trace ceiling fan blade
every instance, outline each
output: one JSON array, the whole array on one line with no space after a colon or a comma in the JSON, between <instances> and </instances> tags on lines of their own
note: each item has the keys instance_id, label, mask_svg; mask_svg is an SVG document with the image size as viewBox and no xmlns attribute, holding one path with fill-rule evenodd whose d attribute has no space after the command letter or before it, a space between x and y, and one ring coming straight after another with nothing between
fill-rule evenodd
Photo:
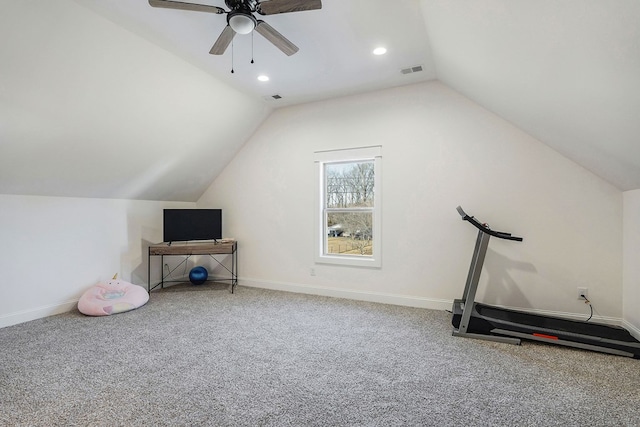
<instances>
[{"instance_id":1,"label":"ceiling fan blade","mask_svg":"<svg viewBox=\"0 0 640 427\"><path fill-rule=\"evenodd\" d=\"M222 32L211 49L209 53L215 55L223 55L229 45L235 36L235 32L228 24Z\"/></svg>"},{"instance_id":2,"label":"ceiling fan blade","mask_svg":"<svg viewBox=\"0 0 640 427\"><path fill-rule=\"evenodd\" d=\"M322 4L321 0L265 0L258 4L257 12L262 15L269 15L281 13L284 13L322 9Z\"/></svg>"},{"instance_id":3,"label":"ceiling fan blade","mask_svg":"<svg viewBox=\"0 0 640 427\"><path fill-rule=\"evenodd\" d=\"M285 37L264 21L258 20L258 24L256 25L255 30L278 48L287 55L290 56L298 52L299 48L287 39Z\"/></svg>"},{"instance_id":4,"label":"ceiling fan blade","mask_svg":"<svg viewBox=\"0 0 640 427\"><path fill-rule=\"evenodd\" d=\"M174 9L205 12L220 14L225 13L225 10L216 6L203 5L199 4L186 3L169 0L149 0L149 5L153 7L165 8Z\"/></svg>"}]
</instances>

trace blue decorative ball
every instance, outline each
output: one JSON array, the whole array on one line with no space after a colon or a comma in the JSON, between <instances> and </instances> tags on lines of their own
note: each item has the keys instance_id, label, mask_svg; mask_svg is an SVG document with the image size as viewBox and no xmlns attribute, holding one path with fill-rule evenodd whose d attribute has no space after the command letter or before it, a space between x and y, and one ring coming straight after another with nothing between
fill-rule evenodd
<instances>
[{"instance_id":1,"label":"blue decorative ball","mask_svg":"<svg viewBox=\"0 0 640 427\"><path fill-rule=\"evenodd\" d=\"M206 281L208 277L208 273L207 269L201 266L197 266L192 268L189 274L189 279L192 284L197 285L201 285Z\"/></svg>"}]
</instances>

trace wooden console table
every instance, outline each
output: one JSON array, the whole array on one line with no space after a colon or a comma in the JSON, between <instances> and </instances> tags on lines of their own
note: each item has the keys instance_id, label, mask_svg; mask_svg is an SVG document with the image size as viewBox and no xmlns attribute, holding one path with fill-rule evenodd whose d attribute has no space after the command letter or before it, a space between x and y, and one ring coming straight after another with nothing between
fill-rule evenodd
<instances>
[{"instance_id":1,"label":"wooden console table","mask_svg":"<svg viewBox=\"0 0 640 427\"><path fill-rule=\"evenodd\" d=\"M154 244L149 246L148 251L148 290L149 292L159 286L164 289L164 282L185 282L185 280L165 280L173 271L186 262L192 255L207 255L214 260L222 267L230 273L230 279L216 279L215 282L225 281L229 281L231 285L231 292L233 293L238 280L237 255L237 241L228 239L224 239L217 242L210 241L202 242L175 242L171 244L165 243ZM151 258L154 256L161 256L161 281L152 287L151 284ZM183 256L186 258L165 276L164 267L164 256ZM215 257L218 255L232 255L230 268Z\"/></svg>"}]
</instances>

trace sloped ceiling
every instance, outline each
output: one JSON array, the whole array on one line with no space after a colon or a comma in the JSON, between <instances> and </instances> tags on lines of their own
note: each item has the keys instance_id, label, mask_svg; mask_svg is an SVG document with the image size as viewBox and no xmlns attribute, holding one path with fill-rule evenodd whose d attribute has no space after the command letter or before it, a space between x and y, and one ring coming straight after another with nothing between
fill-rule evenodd
<instances>
[{"instance_id":1,"label":"sloped ceiling","mask_svg":"<svg viewBox=\"0 0 640 427\"><path fill-rule=\"evenodd\" d=\"M447 84L623 190L640 189L640 2L633 0L422 0L423 11L439 79ZM544 175L544 164L539 172Z\"/></svg>"},{"instance_id":2,"label":"sloped ceiling","mask_svg":"<svg viewBox=\"0 0 640 427\"><path fill-rule=\"evenodd\" d=\"M298 54L288 58L260 37L253 37L253 65L250 36L235 38L233 64L230 51L217 57L207 53L225 24L223 15L151 8L145 0L23 0L4 3L0 25L0 193L195 201L273 108L437 78L623 190L640 188L640 2L633 0L324 0L322 10L270 16L264 19L300 47ZM387 56L374 57L370 51L379 44L388 48ZM424 71L405 75L399 70L421 64ZM257 74L270 74L267 85L256 81ZM223 0L203 0L198 3L224 6ZM277 102L270 97L275 93L284 97Z\"/></svg>"},{"instance_id":3,"label":"sloped ceiling","mask_svg":"<svg viewBox=\"0 0 640 427\"><path fill-rule=\"evenodd\" d=\"M207 73L71 1L22 0L4 2L0 22L0 193L12 194L184 201L196 201L243 143L270 112L270 108L261 101L218 81Z\"/></svg>"}]
</instances>

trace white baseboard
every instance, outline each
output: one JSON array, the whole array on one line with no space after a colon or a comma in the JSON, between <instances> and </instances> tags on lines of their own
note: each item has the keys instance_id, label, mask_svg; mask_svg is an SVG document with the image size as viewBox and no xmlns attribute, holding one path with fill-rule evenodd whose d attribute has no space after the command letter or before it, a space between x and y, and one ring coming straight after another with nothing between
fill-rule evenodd
<instances>
[{"instance_id":1,"label":"white baseboard","mask_svg":"<svg viewBox=\"0 0 640 427\"><path fill-rule=\"evenodd\" d=\"M47 317L52 315L64 313L69 311L76 307L78 302L77 299L56 304L49 305L32 309L21 311L0 316L0 328L14 325L41 318Z\"/></svg>"},{"instance_id":2,"label":"white baseboard","mask_svg":"<svg viewBox=\"0 0 640 427\"><path fill-rule=\"evenodd\" d=\"M369 292L347 289L301 284L289 283L247 278L239 278L239 285L243 286L290 292L333 297L372 302L429 309L440 310L451 310L452 306L452 301L448 300L409 296L376 292Z\"/></svg>"},{"instance_id":3,"label":"white baseboard","mask_svg":"<svg viewBox=\"0 0 640 427\"><path fill-rule=\"evenodd\" d=\"M361 291L339 288L281 282L247 278L239 278L239 284L244 286L299 293L334 297L404 306L438 310L451 310L453 302L452 300L438 299L374 292ZM538 314L564 318L581 321L587 320L585 316L581 314L515 307L495 306L502 308ZM592 321L599 323L614 325L620 325L623 321L619 318L594 315ZM635 330L640 336L640 331Z\"/></svg>"},{"instance_id":4,"label":"white baseboard","mask_svg":"<svg viewBox=\"0 0 640 427\"><path fill-rule=\"evenodd\" d=\"M451 310L453 301L451 300L427 298L376 292L369 292L347 289L272 281L247 278L239 278L239 285L243 286L307 294L333 297L404 306L438 310ZM0 328L70 311L77 306L77 299L64 302L7 314L0 316ZM600 316L594 316L593 320L601 323L621 325L626 329L636 338L640 340L640 330L629 322L616 318ZM504 308L532 312L530 313L561 317L578 320L584 320L584 316L573 313L526 309L514 307L501 307Z\"/></svg>"}]
</instances>

